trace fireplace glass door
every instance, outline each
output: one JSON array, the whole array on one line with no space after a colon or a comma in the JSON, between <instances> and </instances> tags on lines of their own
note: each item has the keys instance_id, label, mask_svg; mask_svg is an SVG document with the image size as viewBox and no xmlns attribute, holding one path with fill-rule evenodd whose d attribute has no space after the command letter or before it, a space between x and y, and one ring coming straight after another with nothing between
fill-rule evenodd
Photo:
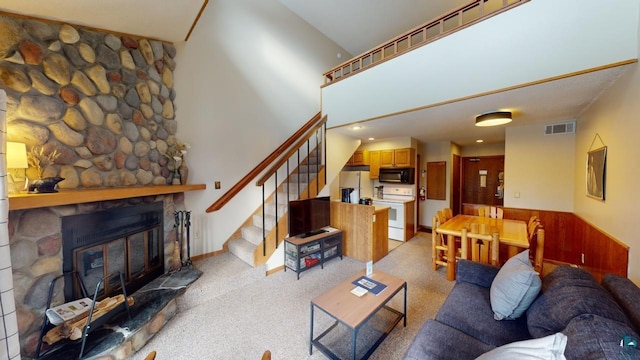
<instances>
[{"instance_id":1,"label":"fireplace glass door","mask_svg":"<svg viewBox=\"0 0 640 360\"><path fill-rule=\"evenodd\" d=\"M136 282L148 274L161 269L161 256L159 246L160 226L156 227L98 245L74 249L74 268L79 271L80 277L90 295L93 294L100 280L106 278L98 290L100 299L112 294L121 292L120 285L119 273L123 273L127 287L127 292L137 290ZM81 294L78 283L73 288L77 295Z\"/></svg>"}]
</instances>

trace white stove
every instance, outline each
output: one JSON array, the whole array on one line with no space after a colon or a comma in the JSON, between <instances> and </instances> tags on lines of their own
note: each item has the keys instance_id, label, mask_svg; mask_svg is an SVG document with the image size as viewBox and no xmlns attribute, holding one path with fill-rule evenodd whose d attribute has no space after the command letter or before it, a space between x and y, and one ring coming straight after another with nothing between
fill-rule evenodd
<instances>
[{"instance_id":1,"label":"white stove","mask_svg":"<svg viewBox=\"0 0 640 360\"><path fill-rule=\"evenodd\" d=\"M389 215L389 227L388 236L392 239L402 241L406 241L405 236L406 219L405 218L405 203L410 202L415 200L414 189L410 187L395 187L385 186L383 189L383 198L373 198L373 205L390 206Z\"/></svg>"}]
</instances>

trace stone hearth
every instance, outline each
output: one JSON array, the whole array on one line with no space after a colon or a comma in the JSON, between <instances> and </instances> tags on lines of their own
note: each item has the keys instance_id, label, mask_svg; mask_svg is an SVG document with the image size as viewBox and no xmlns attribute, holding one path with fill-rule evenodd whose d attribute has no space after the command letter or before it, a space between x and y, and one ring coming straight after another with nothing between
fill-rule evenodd
<instances>
[{"instance_id":1,"label":"stone hearth","mask_svg":"<svg viewBox=\"0 0 640 360\"><path fill-rule=\"evenodd\" d=\"M88 335L84 353L84 357L102 360L117 360L126 359L145 345L147 341L161 329L176 313L177 309L176 298L184 293L187 287L201 276L201 272L193 267L185 268L179 271L163 275L143 287L132 295L135 302L130 311L132 319L130 321L124 312L107 323L103 328ZM54 351L48 353L40 359L71 360L78 359L81 343L80 341L67 343Z\"/></svg>"}]
</instances>

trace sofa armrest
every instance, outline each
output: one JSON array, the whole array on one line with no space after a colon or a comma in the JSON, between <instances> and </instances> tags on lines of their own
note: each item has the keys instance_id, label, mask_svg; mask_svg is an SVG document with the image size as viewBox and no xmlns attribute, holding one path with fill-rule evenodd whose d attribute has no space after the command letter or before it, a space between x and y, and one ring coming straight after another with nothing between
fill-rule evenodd
<instances>
[{"instance_id":1,"label":"sofa armrest","mask_svg":"<svg viewBox=\"0 0 640 360\"><path fill-rule=\"evenodd\" d=\"M477 285L486 288L490 288L493 281L499 270L499 267L494 266L462 259L457 261L457 282L465 282Z\"/></svg>"}]
</instances>

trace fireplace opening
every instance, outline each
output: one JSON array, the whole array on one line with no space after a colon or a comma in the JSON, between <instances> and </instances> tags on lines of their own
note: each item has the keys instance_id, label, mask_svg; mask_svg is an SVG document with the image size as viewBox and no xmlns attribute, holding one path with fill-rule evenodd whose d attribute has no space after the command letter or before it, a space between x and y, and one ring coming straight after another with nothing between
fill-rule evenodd
<instances>
[{"instance_id":1,"label":"fireplace opening","mask_svg":"<svg viewBox=\"0 0 640 360\"><path fill-rule=\"evenodd\" d=\"M125 288L129 295L160 275L164 273L163 220L163 201L122 208L117 208L85 214L62 217L63 259L63 272L77 271L88 293L92 295L101 279L106 278L99 288L99 298L115 295L122 292L118 273L124 274ZM79 285L73 276L75 283L65 282L65 301L70 301L83 296Z\"/></svg>"}]
</instances>

